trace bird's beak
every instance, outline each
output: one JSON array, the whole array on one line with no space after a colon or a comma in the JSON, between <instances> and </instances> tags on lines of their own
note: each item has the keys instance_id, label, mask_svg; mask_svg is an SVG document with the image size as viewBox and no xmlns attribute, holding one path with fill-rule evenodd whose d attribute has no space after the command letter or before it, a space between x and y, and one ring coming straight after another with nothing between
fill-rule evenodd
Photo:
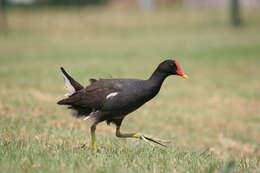
<instances>
[{"instance_id":1,"label":"bird's beak","mask_svg":"<svg viewBox=\"0 0 260 173\"><path fill-rule=\"evenodd\" d=\"M182 77L186 79L190 78L185 74L182 75L179 75Z\"/></svg>"}]
</instances>

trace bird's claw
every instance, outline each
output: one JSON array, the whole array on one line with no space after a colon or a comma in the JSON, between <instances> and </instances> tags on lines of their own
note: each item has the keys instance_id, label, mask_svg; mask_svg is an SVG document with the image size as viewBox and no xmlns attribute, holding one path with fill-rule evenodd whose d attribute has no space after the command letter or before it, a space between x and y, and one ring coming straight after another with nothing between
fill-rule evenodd
<instances>
[{"instance_id":1,"label":"bird's claw","mask_svg":"<svg viewBox=\"0 0 260 173\"><path fill-rule=\"evenodd\" d=\"M164 147L167 147L166 143L170 143L170 141L160 139L152 137L147 135L141 134L136 134L137 137L142 140L153 146L154 146L154 143L160 145Z\"/></svg>"}]
</instances>

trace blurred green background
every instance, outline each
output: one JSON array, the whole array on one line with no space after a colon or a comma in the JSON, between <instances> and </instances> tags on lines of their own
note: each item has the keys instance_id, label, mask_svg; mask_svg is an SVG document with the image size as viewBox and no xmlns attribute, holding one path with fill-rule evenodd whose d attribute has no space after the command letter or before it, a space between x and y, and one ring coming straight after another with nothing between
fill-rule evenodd
<instances>
[{"instance_id":1,"label":"blurred green background","mask_svg":"<svg viewBox=\"0 0 260 173\"><path fill-rule=\"evenodd\" d=\"M11 1L2 1L0 27L0 169L8 172L177 172L260 172L260 83L259 79L260 69L260 17L259 2L254 0L246 1L240 0L238 6L231 6L235 2L226 0L221 1L201 0L157 0L123 1L117 0L79 1L43 1ZM88 85L88 78L148 78L159 63L168 58L177 59L185 72L191 77L188 81L177 77L169 77L164 84L158 96L137 111L128 116L123 123L122 131L134 132L138 131L173 141L167 149L153 148L139 140L124 140L116 138L114 134L115 128L102 123L97 128L97 142L102 150L96 154L89 149L81 150L74 148L79 144L89 142L89 125L82 121L72 118L66 108L56 105L56 101L64 97L65 90L59 67L63 65L81 84Z\"/></svg>"}]
</instances>

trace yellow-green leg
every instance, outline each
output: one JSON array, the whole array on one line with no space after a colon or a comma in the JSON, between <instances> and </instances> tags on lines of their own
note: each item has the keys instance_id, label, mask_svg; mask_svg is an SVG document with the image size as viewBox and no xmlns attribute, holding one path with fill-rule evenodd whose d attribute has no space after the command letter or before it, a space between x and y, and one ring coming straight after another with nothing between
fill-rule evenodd
<instances>
[{"instance_id":1,"label":"yellow-green leg","mask_svg":"<svg viewBox=\"0 0 260 173\"><path fill-rule=\"evenodd\" d=\"M96 131L96 124L95 124L91 126L91 135L92 149L95 151L97 151L96 140L95 129Z\"/></svg>"},{"instance_id":2,"label":"yellow-green leg","mask_svg":"<svg viewBox=\"0 0 260 173\"><path fill-rule=\"evenodd\" d=\"M116 128L116 136L120 138L137 138L143 140L148 143L150 144L155 143L165 147L166 147L166 145L162 143L168 143L169 141L162 140L157 138L154 138L150 136L139 133L121 133L120 130L120 126L117 125Z\"/></svg>"}]
</instances>

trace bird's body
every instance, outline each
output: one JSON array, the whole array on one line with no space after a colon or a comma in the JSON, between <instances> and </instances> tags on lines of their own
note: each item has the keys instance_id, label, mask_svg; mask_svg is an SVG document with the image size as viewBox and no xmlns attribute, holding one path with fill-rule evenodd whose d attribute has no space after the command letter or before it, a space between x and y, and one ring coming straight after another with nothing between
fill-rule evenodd
<instances>
[{"instance_id":1,"label":"bird's body","mask_svg":"<svg viewBox=\"0 0 260 173\"><path fill-rule=\"evenodd\" d=\"M125 116L134 111L150 100L157 95L165 78L172 73L180 69L179 76L186 76L181 70L179 66L176 62L171 60L168 60L160 64L148 80L130 79L90 79L90 85L85 87L82 86L77 82L62 68L61 69L63 73L66 85L69 91L67 95L69 97L59 101L58 104L65 105L69 105L68 109L72 109L73 115L77 117L86 117L83 119L88 119L92 120L94 127L100 122L105 121L109 124L110 122L115 123L119 130L121 123ZM175 69L173 72L169 69L172 65L173 64Z\"/></svg>"},{"instance_id":2,"label":"bird's body","mask_svg":"<svg viewBox=\"0 0 260 173\"><path fill-rule=\"evenodd\" d=\"M90 85L74 93L69 97L58 102L60 104L70 105L69 109L73 109L74 115L78 117L86 117L91 115L96 114L94 118L96 122L106 121L115 123L114 119L117 121L138 108L151 99L158 93L160 89L160 85L156 85L156 83L152 80L123 79L101 79L97 80Z\"/></svg>"}]
</instances>

